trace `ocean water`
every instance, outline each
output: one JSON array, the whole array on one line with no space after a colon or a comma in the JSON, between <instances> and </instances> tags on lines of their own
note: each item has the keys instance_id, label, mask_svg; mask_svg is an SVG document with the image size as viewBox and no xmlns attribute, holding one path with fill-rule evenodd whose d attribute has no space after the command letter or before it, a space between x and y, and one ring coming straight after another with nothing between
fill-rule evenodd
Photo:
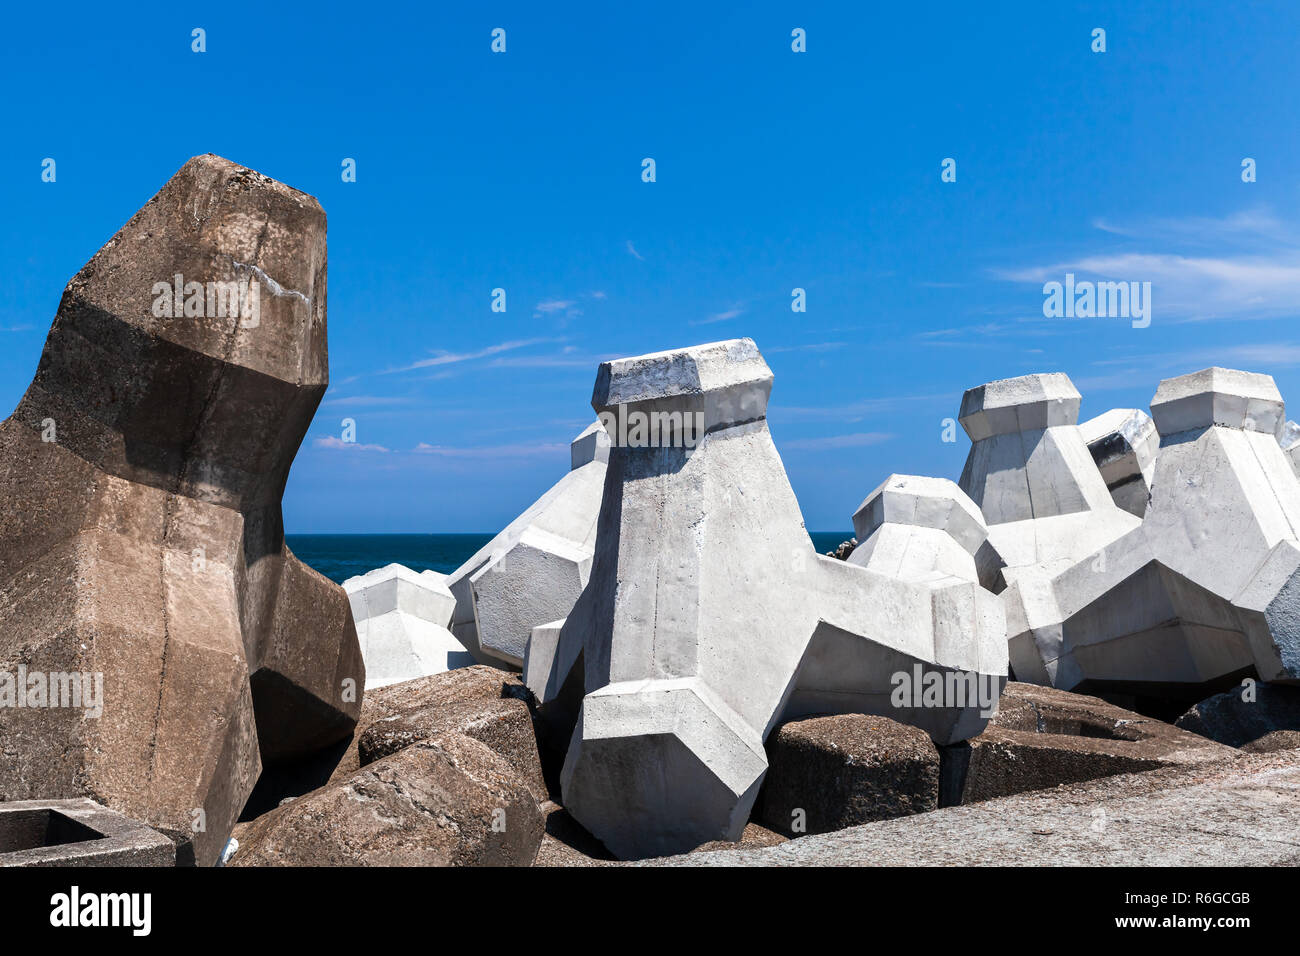
<instances>
[{"instance_id":1,"label":"ocean water","mask_svg":"<svg viewBox=\"0 0 1300 956\"><path fill-rule=\"evenodd\" d=\"M285 539L292 551L307 564L338 584L348 578L391 563L402 564L418 572L429 569L442 573L451 573L491 539L495 534L288 534ZM812 532L811 537L818 553L826 553L853 536L851 532Z\"/></svg>"},{"instance_id":2,"label":"ocean water","mask_svg":"<svg viewBox=\"0 0 1300 956\"><path fill-rule=\"evenodd\" d=\"M301 560L335 582L341 583L348 578L391 563L402 564L417 572L430 569L445 574L454 571L495 535L489 534L286 534L286 541L291 549Z\"/></svg>"}]
</instances>

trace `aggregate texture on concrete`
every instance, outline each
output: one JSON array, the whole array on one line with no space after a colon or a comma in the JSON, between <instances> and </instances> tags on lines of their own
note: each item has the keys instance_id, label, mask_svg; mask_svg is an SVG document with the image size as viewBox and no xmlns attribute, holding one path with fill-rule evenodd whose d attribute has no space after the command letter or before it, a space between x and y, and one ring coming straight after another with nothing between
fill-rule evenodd
<instances>
[{"instance_id":1,"label":"aggregate texture on concrete","mask_svg":"<svg viewBox=\"0 0 1300 956\"><path fill-rule=\"evenodd\" d=\"M1017 682L1007 683L997 713L982 734L970 740L960 803L969 803L1118 774L1236 759L1240 752L1164 722L1129 711L1093 697Z\"/></svg>"},{"instance_id":2,"label":"aggregate texture on concrete","mask_svg":"<svg viewBox=\"0 0 1300 956\"><path fill-rule=\"evenodd\" d=\"M453 731L416 742L341 779L276 808L242 829L232 866L532 866L543 838L544 824L536 799L505 759L477 740Z\"/></svg>"},{"instance_id":3,"label":"aggregate texture on concrete","mask_svg":"<svg viewBox=\"0 0 1300 956\"><path fill-rule=\"evenodd\" d=\"M769 767L755 815L759 823L782 833L824 833L870 821L931 811L939 805L940 755L927 733L881 716L847 714L805 718L785 723L772 732L766 743Z\"/></svg>"},{"instance_id":4,"label":"aggregate texture on concrete","mask_svg":"<svg viewBox=\"0 0 1300 956\"><path fill-rule=\"evenodd\" d=\"M690 854L644 861L642 865L693 866L1034 866L1300 866L1300 751L1289 750L1263 755L1248 755L1234 761L1127 774L858 826L833 833L802 837L773 848Z\"/></svg>"},{"instance_id":5,"label":"aggregate texture on concrete","mask_svg":"<svg viewBox=\"0 0 1300 956\"><path fill-rule=\"evenodd\" d=\"M1198 702L1176 720L1175 725L1179 728L1232 747L1244 747L1276 734L1286 735L1300 732L1300 688L1287 685L1270 685L1247 680L1240 686ZM1287 737L1275 737L1271 746L1280 746Z\"/></svg>"}]
</instances>

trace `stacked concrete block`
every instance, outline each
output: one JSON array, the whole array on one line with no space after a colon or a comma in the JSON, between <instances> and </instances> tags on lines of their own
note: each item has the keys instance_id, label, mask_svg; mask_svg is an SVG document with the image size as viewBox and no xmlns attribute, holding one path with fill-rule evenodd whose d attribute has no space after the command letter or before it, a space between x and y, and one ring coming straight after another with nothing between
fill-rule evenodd
<instances>
[{"instance_id":1,"label":"stacked concrete block","mask_svg":"<svg viewBox=\"0 0 1300 956\"><path fill-rule=\"evenodd\" d=\"M392 564L346 580L343 586L348 595L366 669L366 689L376 688L473 664L473 657L448 629L455 606L455 599L446 583L446 576L428 570L418 573L399 564Z\"/></svg>"},{"instance_id":2,"label":"stacked concrete block","mask_svg":"<svg viewBox=\"0 0 1300 956\"><path fill-rule=\"evenodd\" d=\"M531 866L541 843L545 826L536 798L506 760L479 741L451 730L415 743L271 811L252 822L242 834L231 866Z\"/></svg>"},{"instance_id":3,"label":"stacked concrete block","mask_svg":"<svg viewBox=\"0 0 1300 956\"><path fill-rule=\"evenodd\" d=\"M610 440L600 422L596 421L571 442L571 471L449 577L448 584L456 602L451 631L481 662L520 668L533 627L566 616L588 581Z\"/></svg>"},{"instance_id":4,"label":"stacked concrete block","mask_svg":"<svg viewBox=\"0 0 1300 956\"><path fill-rule=\"evenodd\" d=\"M522 680L539 702L554 702L560 695L560 688L551 683L556 680L564 680L573 671L576 660L576 654L582 652L580 643L571 639L563 645L564 649L574 656L565 661L556 661L557 656L561 651L561 636L566 620L562 618L533 628L526 650L522 671Z\"/></svg>"},{"instance_id":5,"label":"stacked concrete block","mask_svg":"<svg viewBox=\"0 0 1300 956\"><path fill-rule=\"evenodd\" d=\"M1149 499L1156 457L1159 447L1159 436L1152 418L1140 409L1113 409L1080 425L1080 431L1116 505L1137 517L1144 516Z\"/></svg>"},{"instance_id":6,"label":"stacked concrete block","mask_svg":"<svg viewBox=\"0 0 1300 956\"><path fill-rule=\"evenodd\" d=\"M1300 736L1300 687L1262 684L1246 680L1242 685L1196 703L1176 721L1175 726L1229 746L1249 749L1269 739L1287 739L1293 747Z\"/></svg>"},{"instance_id":7,"label":"stacked concrete block","mask_svg":"<svg viewBox=\"0 0 1300 956\"><path fill-rule=\"evenodd\" d=\"M452 730L473 736L492 747L500 739L496 731L479 734L476 729L501 712L495 707L503 701L527 702L528 695L518 676L502 669L485 665L473 665L393 684L366 693L365 702L354 734L341 756L335 758L324 771L329 782L336 782L354 773L362 766L361 745L370 730L382 724L396 725L416 721L424 726L427 720L439 722L438 730ZM313 777L307 787L300 787L297 780L283 790L284 796L297 796L321 785L323 778ZM509 748L518 754L524 747L521 741L519 746Z\"/></svg>"},{"instance_id":8,"label":"stacked concrete block","mask_svg":"<svg viewBox=\"0 0 1300 956\"><path fill-rule=\"evenodd\" d=\"M773 376L752 340L742 339L605 363L599 370L592 406L622 421L643 417L677 423L662 430L659 444L615 444L611 451L590 582L556 636L552 627L527 676L543 706L572 714L573 729L561 777L564 806L620 857L663 854L741 835L767 766L763 739L782 720L818 712L871 712L919 727L941 744L978 734L996 705L939 693L924 701L914 683L991 685L993 702L1006 673L1005 627L998 601L967 574L922 573L909 565L905 577L816 554L764 418ZM894 548L895 498L890 496L872 533L891 540L867 547L863 563ZM979 527L918 525L915 510L906 528L979 537Z\"/></svg>"},{"instance_id":9,"label":"stacked concrete block","mask_svg":"<svg viewBox=\"0 0 1300 956\"><path fill-rule=\"evenodd\" d=\"M1029 519L1084 512L1100 508L1111 500L1076 425L1081 397L1065 374L1052 372L996 381L965 392L958 419L974 443L959 483L981 509L989 525L999 525Z\"/></svg>"},{"instance_id":10,"label":"stacked concrete block","mask_svg":"<svg viewBox=\"0 0 1300 956\"><path fill-rule=\"evenodd\" d=\"M1115 503L1076 423L1081 396L1064 373L1031 375L994 382L965 392L959 418L973 443L959 484L980 508L988 524L989 539L981 563L981 581L1001 592L1006 605L1011 667L1019 679L1048 683L1041 664L1027 677L1024 645L1030 633L1046 644L1054 637L1062 616L1056 594L1060 577L1080 562L1140 526L1140 519L1121 510Z\"/></svg>"},{"instance_id":11,"label":"stacked concrete block","mask_svg":"<svg viewBox=\"0 0 1300 956\"><path fill-rule=\"evenodd\" d=\"M1152 403L1152 413L1163 439L1152 506L1143 527L1160 564L1218 600L1219 606L1231 602L1244 638L1221 653L1266 681L1293 682L1300 678L1300 496L1300 484L1277 440L1285 421L1283 400L1270 376L1215 368L1162 382ZM1203 627L1202 619L1188 614L1188 625Z\"/></svg>"},{"instance_id":12,"label":"stacked concrete block","mask_svg":"<svg viewBox=\"0 0 1300 956\"><path fill-rule=\"evenodd\" d=\"M1012 667L1019 679L1066 689L1107 689L1193 700L1246 674L1289 683L1300 677L1300 540L1300 485L1277 440L1284 420L1282 400L1270 377L1219 368L1162 381L1150 408L1161 439L1144 520L1121 535L1083 536L1070 561L1046 562L1007 574L1006 607ZM1043 525L1034 529L1041 542L1051 529Z\"/></svg>"}]
</instances>

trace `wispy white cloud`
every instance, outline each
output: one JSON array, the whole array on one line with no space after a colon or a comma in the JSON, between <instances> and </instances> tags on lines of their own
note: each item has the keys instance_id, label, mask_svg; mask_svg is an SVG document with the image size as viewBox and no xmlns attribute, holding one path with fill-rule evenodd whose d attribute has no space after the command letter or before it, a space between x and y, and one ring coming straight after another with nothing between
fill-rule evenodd
<instances>
[{"instance_id":1,"label":"wispy white cloud","mask_svg":"<svg viewBox=\"0 0 1300 956\"><path fill-rule=\"evenodd\" d=\"M566 311L572 308L575 304L575 300L547 300L538 303L535 307L535 311L539 313L548 315L553 313Z\"/></svg>"},{"instance_id":2,"label":"wispy white cloud","mask_svg":"<svg viewBox=\"0 0 1300 956\"><path fill-rule=\"evenodd\" d=\"M863 432L848 434L791 440L781 442L778 448L810 451L865 447L880 444L894 438L894 434L878 432Z\"/></svg>"},{"instance_id":3,"label":"wispy white cloud","mask_svg":"<svg viewBox=\"0 0 1300 956\"><path fill-rule=\"evenodd\" d=\"M1093 220L1092 225L1103 232L1125 237L1205 245L1214 245L1228 239L1247 242L1260 241L1295 243L1297 233L1269 210L1261 207L1244 210L1222 217L1189 216L1185 217L1152 219L1136 224L1120 224L1100 217Z\"/></svg>"},{"instance_id":4,"label":"wispy white cloud","mask_svg":"<svg viewBox=\"0 0 1300 956\"><path fill-rule=\"evenodd\" d=\"M364 444L353 442L346 442L336 436L328 436L315 439L313 443L314 447L326 449L345 450L364 452L388 453L391 449L377 444Z\"/></svg>"},{"instance_id":5,"label":"wispy white cloud","mask_svg":"<svg viewBox=\"0 0 1300 956\"><path fill-rule=\"evenodd\" d=\"M553 355L513 356L495 359L488 363L488 367L499 368L590 368L594 373L599 364L617 356L612 355L596 357L568 354Z\"/></svg>"},{"instance_id":6,"label":"wispy white cloud","mask_svg":"<svg viewBox=\"0 0 1300 956\"><path fill-rule=\"evenodd\" d=\"M327 397L321 405L346 405L352 407L370 407L413 404L416 400L410 397L394 396L360 395L352 396Z\"/></svg>"},{"instance_id":7,"label":"wispy white cloud","mask_svg":"<svg viewBox=\"0 0 1300 956\"><path fill-rule=\"evenodd\" d=\"M1100 367L1144 368L1148 370L1176 370L1187 372L1213 366L1240 368L1249 371L1269 372L1274 369L1300 367L1300 344L1292 342L1263 342L1249 344L1227 345L1125 356L1095 361L1092 365Z\"/></svg>"},{"instance_id":8,"label":"wispy white cloud","mask_svg":"<svg viewBox=\"0 0 1300 956\"><path fill-rule=\"evenodd\" d=\"M463 459L485 459L528 458L552 456L563 453L570 447L566 444L554 443L516 443L491 446L463 447L436 445L420 442L414 450L418 454Z\"/></svg>"},{"instance_id":9,"label":"wispy white cloud","mask_svg":"<svg viewBox=\"0 0 1300 956\"><path fill-rule=\"evenodd\" d=\"M698 325L711 324L731 320L745 313L745 307L741 304L736 304L726 310L712 314L702 319L692 321L690 325Z\"/></svg>"},{"instance_id":10,"label":"wispy white cloud","mask_svg":"<svg viewBox=\"0 0 1300 956\"><path fill-rule=\"evenodd\" d=\"M1201 217L1156 220L1124 226L1100 219L1093 222L1098 230L1138 248L1088 252L1047 263L992 270L995 276L1008 281L1037 284L1061 280L1067 272L1081 279L1152 282L1152 315L1155 321L1198 321L1220 319L1276 318L1300 313L1300 235L1267 210L1254 209L1221 218Z\"/></svg>"},{"instance_id":11,"label":"wispy white cloud","mask_svg":"<svg viewBox=\"0 0 1300 956\"><path fill-rule=\"evenodd\" d=\"M644 256L639 253L631 240L626 240L626 248L629 254L630 254L639 261L645 261Z\"/></svg>"},{"instance_id":12,"label":"wispy white cloud","mask_svg":"<svg viewBox=\"0 0 1300 956\"><path fill-rule=\"evenodd\" d=\"M470 352L455 353L443 350L436 351L432 356L401 367L385 370L382 374L389 374L414 370L449 365L489 357L503 353L535 345L555 342L564 340L551 338L535 338L509 341L492 345Z\"/></svg>"}]
</instances>

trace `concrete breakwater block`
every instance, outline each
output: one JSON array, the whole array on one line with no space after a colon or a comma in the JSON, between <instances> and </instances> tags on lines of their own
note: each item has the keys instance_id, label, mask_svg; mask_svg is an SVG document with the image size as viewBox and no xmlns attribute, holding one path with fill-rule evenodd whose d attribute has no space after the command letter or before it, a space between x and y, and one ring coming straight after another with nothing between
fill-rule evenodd
<instances>
[{"instance_id":1,"label":"concrete breakwater block","mask_svg":"<svg viewBox=\"0 0 1300 956\"><path fill-rule=\"evenodd\" d=\"M366 669L366 690L474 664L473 654L448 630L455 608L455 600L446 582L446 576L432 571L417 572L398 564L391 564L344 581Z\"/></svg>"},{"instance_id":2,"label":"concrete breakwater block","mask_svg":"<svg viewBox=\"0 0 1300 956\"><path fill-rule=\"evenodd\" d=\"M918 729L878 716L849 714L804 718L783 724L770 735L766 744L769 766L756 814L760 823L791 836L828 832L871 821L926 812L938 808L941 755L927 734Z\"/></svg>"},{"instance_id":3,"label":"concrete breakwater block","mask_svg":"<svg viewBox=\"0 0 1300 956\"><path fill-rule=\"evenodd\" d=\"M170 867L176 865L176 845L171 839L137 821L86 798L47 801L43 800L0 802L0 867L55 866L115 867L122 866Z\"/></svg>"},{"instance_id":4,"label":"concrete breakwater block","mask_svg":"<svg viewBox=\"0 0 1300 956\"><path fill-rule=\"evenodd\" d=\"M447 582L456 602L451 631L480 662L518 669L522 666L532 628L567 615L589 578L610 440L600 422L594 422L571 442L571 471L448 577Z\"/></svg>"},{"instance_id":5,"label":"concrete breakwater block","mask_svg":"<svg viewBox=\"0 0 1300 956\"><path fill-rule=\"evenodd\" d=\"M545 826L536 799L505 760L478 741L451 731L415 743L350 775L274 809L242 829L232 866L532 866L542 839Z\"/></svg>"},{"instance_id":6,"label":"concrete breakwater block","mask_svg":"<svg viewBox=\"0 0 1300 956\"><path fill-rule=\"evenodd\" d=\"M1162 381L1150 406L1160 445L1151 470L1149 503L1140 519L1115 505L1077 424L1078 394L1063 374L1024 376L971 389L962 401L962 421L974 442L960 484L983 509L1003 589L1011 666L1019 680L1066 689L1127 693L1191 702L1251 674L1264 681L1300 682L1300 484L1277 439L1284 420L1282 400L1270 376L1214 368ZM1128 440L1141 464L1144 428L1139 421Z\"/></svg>"},{"instance_id":7,"label":"concrete breakwater block","mask_svg":"<svg viewBox=\"0 0 1300 956\"><path fill-rule=\"evenodd\" d=\"M959 802L963 804L1119 774L1236 759L1239 752L1168 724L1112 705L1097 698L1012 681L1006 685L999 711L983 733L967 742L967 764Z\"/></svg>"},{"instance_id":8,"label":"concrete breakwater block","mask_svg":"<svg viewBox=\"0 0 1300 956\"><path fill-rule=\"evenodd\" d=\"M181 854L200 864L215 864L263 766L300 757L348 737L359 712L366 674L344 590L300 562L284 544L281 496L295 455L328 384L326 337L326 215L314 198L212 154L192 158L72 278L62 296L33 380L12 416L0 424L0 673L89 676L103 688L102 712L87 718L84 707L0 708L0 796L10 799L92 797L177 839Z\"/></svg>"},{"instance_id":9,"label":"concrete breakwater block","mask_svg":"<svg viewBox=\"0 0 1300 956\"><path fill-rule=\"evenodd\" d=\"M980 732L993 710L1006 670L1006 634L999 601L979 585L962 549L984 534L976 510L958 509L970 524L926 524L887 505L874 535L947 535L973 539L949 551L963 574L906 566L885 572L865 565L877 549L869 539L845 562L815 553L767 426L766 409L773 376L752 340L741 339L603 363L591 402L598 414L694 423L695 441L612 444L589 582L561 627L539 630L548 643L526 675L548 725L572 728L561 779L562 802L572 816L622 859L668 853L741 836L768 766L763 741L778 723L811 713L870 712L919 727L937 742L952 743ZM990 690L985 699L921 701L920 695L896 695L899 673L907 679L961 675ZM952 488L919 496L954 520Z\"/></svg>"}]
</instances>

